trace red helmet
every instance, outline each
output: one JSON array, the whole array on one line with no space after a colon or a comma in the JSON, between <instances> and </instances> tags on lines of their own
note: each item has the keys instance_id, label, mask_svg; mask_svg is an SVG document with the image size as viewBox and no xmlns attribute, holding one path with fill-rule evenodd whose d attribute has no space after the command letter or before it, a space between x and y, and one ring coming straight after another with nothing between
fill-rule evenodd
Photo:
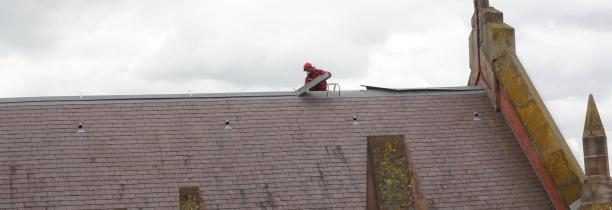
<instances>
[{"instance_id":1,"label":"red helmet","mask_svg":"<svg viewBox=\"0 0 612 210\"><path fill-rule=\"evenodd\" d=\"M311 70L309 69L314 69L315 67L310 63L306 62L303 67L303 70L306 71Z\"/></svg>"}]
</instances>

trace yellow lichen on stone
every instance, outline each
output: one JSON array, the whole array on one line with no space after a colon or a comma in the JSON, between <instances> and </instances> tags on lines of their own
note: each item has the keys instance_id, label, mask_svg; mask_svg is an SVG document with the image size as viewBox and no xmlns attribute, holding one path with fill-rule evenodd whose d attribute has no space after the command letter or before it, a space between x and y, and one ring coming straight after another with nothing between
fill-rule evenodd
<instances>
[{"instance_id":1,"label":"yellow lichen on stone","mask_svg":"<svg viewBox=\"0 0 612 210\"><path fill-rule=\"evenodd\" d=\"M559 150L549 155L544 157L544 162L549 171L556 173L551 173L551 176L558 187L565 183L569 180L574 176L573 171L569 168L569 164L567 160L568 159L565 155L563 151Z\"/></svg>"},{"instance_id":2,"label":"yellow lichen on stone","mask_svg":"<svg viewBox=\"0 0 612 210\"><path fill-rule=\"evenodd\" d=\"M571 203L580 197L580 191L581 181L579 176L581 172L571 166L570 160L573 156L563 150L559 140L552 129L553 124L549 122L545 114L544 105L539 103L535 95L531 91L530 84L517 69L521 66L517 64L512 64L514 55L506 55L496 63L497 71L500 85L508 95L522 123L544 161L544 164L557 187L567 203Z\"/></svg>"},{"instance_id":3,"label":"yellow lichen on stone","mask_svg":"<svg viewBox=\"0 0 612 210\"><path fill-rule=\"evenodd\" d=\"M580 173L571 167L569 154L565 154L552 128L552 125L545 116L543 105L538 103L529 86L530 84L517 69L521 66L514 63L513 55L506 55L495 63L500 85L508 95L512 104L517 111L523 125L529 134L539 152L544 160L544 164L556 185L560 190L566 201L571 202L578 199L580 191L575 189L580 189L580 179L575 176Z\"/></svg>"},{"instance_id":4,"label":"yellow lichen on stone","mask_svg":"<svg viewBox=\"0 0 612 210\"><path fill-rule=\"evenodd\" d=\"M487 24L487 26L489 30L490 29L492 37L492 40L496 43L497 47L501 48L508 47L513 47L514 32L513 28L503 23L491 23Z\"/></svg>"},{"instance_id":5,"label":"yellow lichen on stone","mask_svg":"<svg viewBox=\"0 0 612 210\"><path fill-rule=\"evenodd\" d=\"M604 203L600 204L592 204L584 205L579 208L579 210L612 210L612 204L607 203Z\"/></svg>"},{"instance_id":6,"label":"yellow lichen on stone","mask_svg":"<svg viewBox=\"0 0 612 210\"><path fill-rule=\"evenodd\" d=\"M549 126L544 117L542 111L541 107L539 105L532 101L525 106L516 108L519 115L525 127L530 134L532 134L538 131L544 126ZM537 141L541 141L539 138Z\"/></svg>"},{"instance_id":7,"label":"yellow lichen on stone","mask_svg":"<svg viewBox=\"0 0 612 210\"><path fill-rule=\"evenodd\" d=\"M581 184L576 184L574 183L579 183L581 182L578 177L571 177L573 178L569 179L567 183L559 186L562 195L566 200L572 198L577 197L576 200L578 200L579 199L581 194L582 186Z\"/></svg>"},{"instance_id":8,"label":"yellow lichen on stone","mask_svg":"<svg viewBox=\"0 0 612 210\"><path fill-rule=\"evenodd\" d=\"M513 63L510 58L505 56L504 58L497 60L496 65L496 71L498 75L498 80L503 86L515 107L521 107L528 103L532 100L529 94L524 91L527 86L524 80L521 80L519 74L514 70L516 67Z\"/></svg>"},{"instance_id":9,"label":"yellow lichen on stone","mask_svg":"<svg viewBox=\"0 0 612 210\"><path fill-rule=\"evenodd\" d=\"M594 96L590 95L587 109L587 113L585 121L585 125L583 133L583 137L604 136L605 136L605 130L602 123L598 110L593 97Z\"/></svg>"},{"instance_id":10,"label":"yellow lichen on stone","mask_svg":"<svg viewBox=\"0 0 612 210\"><path fill-rule=\"evenodd\" d=\"M183 188L179 188L179 206L180 210L204 210L203 201L201 197L199 188L197 187L181 187Z\"/></svg>"},{"instance_id":11,"label":"yellow lichen on stone","mask_svg":"<svg viewBox=\"0 0 612 210\"><path fill-rule=\"evenodd\" d=\"M543 126L542 128L534 133L533 136L534 139L538 139L542 140L537 145L540 150L540 152L543 156L547 156L562 149L555 141L555 137L554 133L550 127L548 126Z\"/></svg>"},{"instance_id":12,"label":"yellow lichen on stone","mask_svg":"<svg viewBox=\"0 0 612 210\"><path fill-rule=\"evenodd\" d=\"M377 201L379 209L416 209L416 200L412 181L405 147L405 143L401 136L381 136L371 138L378 138L377 141L372 140L369 144L373 170L372 170L376 191Z\"/></svg>"},{"instance_id":13,"label":"yellow lichen on stone","mask_svg":"<svg viewBox=\"0 0 612 210\"><path fill-rule=\"evenodd\" d=\"M507 113L517 111L511 115L518 115L521 125L510 125L517 129L525 129L530 142L529 145L523 145L528 148L535 147L536 155L528 157L533 161L542 162L549 174L540 174L540 178L545 179L552 178L556 189L548 189L553 194L562 196L566 206L579 199L581 193L580 190L584 175L560 132L519 60L516 54L514 29L503 22L503 14L491 7L485 2L475 2L477 10L473 19L473 29L470 41L470 66L472 70L469 85L481 85L492 100L496 108L500 107L500 98L507 99L511 107L503 111ZM483 78L488 82L481 82Z\"/></svg>"}]
</instances>

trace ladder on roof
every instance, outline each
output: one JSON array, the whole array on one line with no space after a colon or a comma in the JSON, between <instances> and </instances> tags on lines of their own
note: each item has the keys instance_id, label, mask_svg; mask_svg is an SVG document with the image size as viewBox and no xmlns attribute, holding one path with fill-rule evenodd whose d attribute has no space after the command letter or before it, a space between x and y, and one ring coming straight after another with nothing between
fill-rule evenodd
<instances>
[{"instance_id":1,"label":"ladder on roof","mask_svg":"<svg viewBox=\"0 0 612 210\"><path fill-rule=\"evenodd\" d=\"M317 85L331 77L331 73L327 73L317 77L310 82L301 87L297 90L295 92L296 95L299 96L303 95L306 92Z\"/></svg>"},{"instance_id":2,"label":"ladder on roof","mask_svg":"<svg viewBox=\"0 0 612 210\"><path fill-rule=\"evenodd\" d=\"M327 83L327 87L326 96L329 97L330 90L329 92L330 88L331 90L330 86L333 87L333 91L331 92L336 92L336 87L338 90L338 94L337 96L339 97L341 93L340 85L337 83Z\"/></svg>"}]
</instances>

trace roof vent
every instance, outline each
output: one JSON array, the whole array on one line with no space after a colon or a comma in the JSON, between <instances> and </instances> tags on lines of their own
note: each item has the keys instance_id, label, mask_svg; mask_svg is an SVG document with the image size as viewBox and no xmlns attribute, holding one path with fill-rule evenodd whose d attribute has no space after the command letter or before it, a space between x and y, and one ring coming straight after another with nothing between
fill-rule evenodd
<instances>
[{"instance_id":1,"label":"roof vent","mask_svg":"<svg viewBox=\"0 0 612 210\"><path fill-rule=\"evenodd\" d=\"M480 120L481 120L480 115L478 112L474 112L473 115L475 121Z\"/></svg>"},{"instance_id":2,"label":"roof vent","mask_svg":"<svg viewBox=\"0 0 612 210\"><path fill-rule=\"evenodd\" d=\"M80 133L84 133L86 132L82 124L83 123L78 123L77 127L77 131L75 132Z\"/></svg>"},{"instance_id":3,"label":"roof vent","mask_svg":"<svg viewBox=\"0 0 612 210\"><path fill-rule=\"evenodd\" d=\"M352 116L352 124L355 125L359 125L359 120L357 116Z\"/></svg>"},{"instance_id":4,"label":"roof vent","mask_svg":"<svg viewBox=\"0 0 612 210\"><path fill-rule=\"evenodd\" d=\"M225 127L223 128L227 130L228 129L232 129L232 127L230 125L230 121L228 120L225 121Z\"/></svg>"}]
</instances>

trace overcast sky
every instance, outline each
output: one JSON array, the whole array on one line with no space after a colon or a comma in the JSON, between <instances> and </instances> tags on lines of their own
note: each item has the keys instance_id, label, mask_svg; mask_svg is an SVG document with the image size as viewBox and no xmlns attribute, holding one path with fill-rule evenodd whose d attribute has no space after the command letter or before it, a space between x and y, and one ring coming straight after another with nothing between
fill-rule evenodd
<instances>
[{"instance_id":1,"label":"overcast sky","mask_svg":"<svg viewBox=\"0 0 612 210\"><path fill-rule=\"evenodd\" d=\"M395 0L362 1L320 0L303 1L283 0L149 1L0 1L0 97L68 95L135 94L204 92L285 91L302 86L304 74L300 69L306 60L318 67L334 72L331 81L340 83L343 89L360 89L360 84L402 88L466 85L469 74L468 55L468 38L473 7L472 1L442 0L433 1ZM582 147L581 138L588 93L594 94L608 132L612 134L612 0L594 0L572 1L568 0L510 1L492 0L491 4L505 13L506 22L516 28L518 54L577 157L582 163Z\"/></svg>"}]
</instances>

